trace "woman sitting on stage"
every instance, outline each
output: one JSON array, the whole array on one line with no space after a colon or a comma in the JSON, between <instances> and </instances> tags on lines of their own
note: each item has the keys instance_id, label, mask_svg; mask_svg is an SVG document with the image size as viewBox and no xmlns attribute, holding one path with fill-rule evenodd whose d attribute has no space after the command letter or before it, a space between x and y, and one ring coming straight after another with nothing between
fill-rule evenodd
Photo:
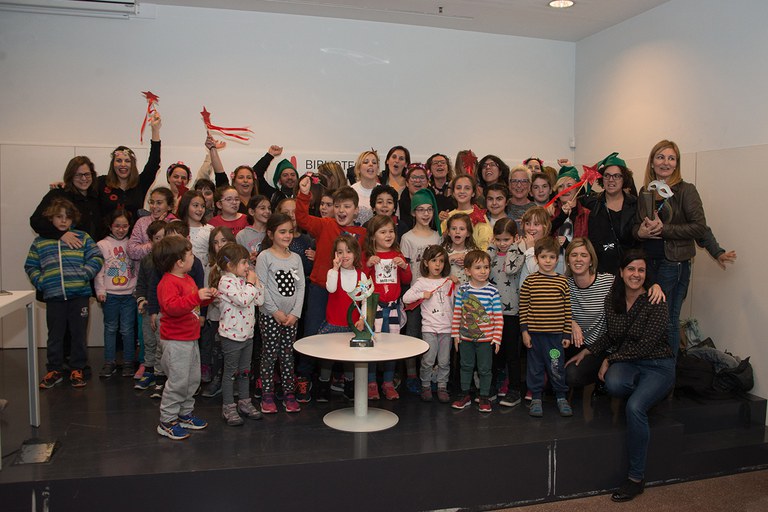
<instances>
[{"instance_id":1,"label":"woman sitting on stage","mask_svg":"<svg viewBox=\"0 0 768 512\"><path fill-rule=\"evenodd\" d=\"M651 304L645 287L647 266L645 253L632 249L623 256L620 266L620 274L605 302L606 332L588 348L583 349L574 359L576 363L591 353L604 358L598 374L598 378L605 381L607 390L613 396L626 397L627 445L629 460L628 480L611 496L614 502L628 501L643 492L647 450L650 436L647 411L669 393L674 381L675 361L667 341L668 309L665 304Z\"/></svg>"}]
</instances>

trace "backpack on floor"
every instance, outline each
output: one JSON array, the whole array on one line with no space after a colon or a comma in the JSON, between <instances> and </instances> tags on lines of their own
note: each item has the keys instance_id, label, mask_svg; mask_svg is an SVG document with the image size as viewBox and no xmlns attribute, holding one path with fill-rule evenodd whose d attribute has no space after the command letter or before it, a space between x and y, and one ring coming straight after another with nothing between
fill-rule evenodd
<instances>
[{"instance_id":1,"label":"backpack on floor","mask_svg":"<svg viewBox=\"0 0 768 512\"><path fill-rule=\"evenodd\" d=\"M754 385L753 369L747 357L736 368L723 370L716 372L712 363L694 356L681 353L676 366L676 377L675 388L676 392L695 397L710 399L725 399L744 396Z\"/></svg>"}]
</instances>

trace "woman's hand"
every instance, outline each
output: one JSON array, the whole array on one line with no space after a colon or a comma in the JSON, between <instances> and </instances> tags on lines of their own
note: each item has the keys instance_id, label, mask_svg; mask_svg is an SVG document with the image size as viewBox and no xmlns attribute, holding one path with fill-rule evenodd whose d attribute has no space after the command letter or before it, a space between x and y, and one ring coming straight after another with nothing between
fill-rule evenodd
<instances>
[{"instance_id":1,"label":"woman's hand","mask_svg":"<svg viewBox=\"0 0 768 512\"><path fill-rule=\"evenodd\" d=\"M650 303L655 305L666 301L666 297L661 288L658 284L654 284L649 288L648 293Z\"/></svg>"},{"instance_id":2,"label":"woman's hand","mask_svg":"<svg viewBox=\"0 0 768 512\"><path fill-rule=\"evenodd\" d=\"M161 116L156 109L150 117L150 124L152 135L151 140L159 142L160 138Z\"/></svg>"},{"instance_id":3,"label":"woman's hand","mask_svg":"<svg viewBox=\"0 0 768 512\"><path fill-rule=\"evenodd\" d=\"M638 230L638 237L646 239L657 238L661 238L663 227L662 221L658 218L655 220L651 220L646 217L642 222Z\"/></svg>"},{"instance_id":4,"label":"woman's hand","mask_svg":"<svg viewBox=\"0 0 768 512\"><path fill-rule=\"evenodd\" d=\"M575 347L580 348L584 341L582 328L581 330L580 326L575 322L577 321L572 320L572 340Z\"/></svg>"},{"instance_id":5,"label":"woman's hand","mask_svg":"<svg viewBox=\"0 0 768 512\"><path fill-rule=\"evenodd\" d=\"M581 363L585 356L591 353L586 347L577 354L572 357L566 362L564 366L566 367L572 364L577 366Z\"/></svg>"},{"instance_id":6,"label":"woman's hand","mask_svg":"<svg viewBox=\"0 0 768 512\"><path fill-rule=\"evenodd\" d=\"M282 154L283 150L283 147L276 145L271 145L268 149L267 151L271 156L276 157Z\"/></svg>"},{"instance_id":7,"label":"woman's hand","mask_svg":"<svg viewBox=\"0 0 768 512\"><path fill-rule=\"evenodd\" d=\"M569 166L573 166L572 162L567 158L559 158L561 159L557 159L557 162L560 167Z\"/></svg>"},{"instance_id":8,"label":"woman's hand","mask_svg":"<svg viewBox=\"0 0 768 512\"><path fill-rule=\"evenodd\" d=\"M377 256L372 256L367 260L366 264L368 267L372 267L377 264L381 262L381 258Z\"/></svg>"},{"instance_id":9,"label":"woman's hand","mask_svg":"<svg viewBox=\"0 0 768 512\"><path fill-rule=\"evenodd\" d=\"M62 235L60 239L63 242L71 249L78 249L83 247L83 243L73 231L68 231Z\"/></svg>"},{"instance_id":10,"label":"woman's hand","mask_svg":"<svg viewBox=\"0 0 768 512\"><path fill-rule=\"evenodd\" d=\"M49 184L49 189L53 190L54 189L63 189L65 185L66 184L62 181L57 181L59 182L53 182Z\"/></svg>"},{"instance_id":11,"label":"woman's hand","mask_svg":"<svg viewBox=\"0 0 768 512\"><path fill-rule=\"evenodd\" d=\"M718 256L717 262L721 269L726 270L726 263L734 264L737 258L736 251L729 251L725 252Z\"/></svg>"},{"instance_id":12,"label":"woman's hand","mask_svg":"<svg viewBox=\"0 0 768 512\"><path fill-rule=\"evenodd\" d=\"M600 381L605 382L605 375L610 365L609 361L605 358L602 363L598 373L598 377Z\"/></svg>"}]
</instances>

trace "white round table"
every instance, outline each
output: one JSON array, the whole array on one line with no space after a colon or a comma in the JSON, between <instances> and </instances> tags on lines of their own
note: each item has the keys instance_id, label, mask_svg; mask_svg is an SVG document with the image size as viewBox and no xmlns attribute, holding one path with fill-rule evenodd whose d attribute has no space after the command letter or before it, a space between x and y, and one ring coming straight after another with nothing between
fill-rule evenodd
<instances>
[{"instance_id":1,"label":"white round table","mask_svg":"<svg viewBox=\"0 0 768 512\"><path fill-rule=\"evenodd\" d=\"M393 427L398 421L397 415L389 411L376 408L368 408L367 386L368 382L368 363L408 358L424 353L429 348L427 343L417 338L398 334L386 333L376 333L374 337L374 347L349 347L350 340L354 335L350 332L316 335L304 338L295 342L294 347L298 352L312 357L336 361L353 362L355 367L354 407L335 410L325 415L323 420L326 425L335 429L350 432L371 432L383 430Z\"/></svg>"}]
</instances>

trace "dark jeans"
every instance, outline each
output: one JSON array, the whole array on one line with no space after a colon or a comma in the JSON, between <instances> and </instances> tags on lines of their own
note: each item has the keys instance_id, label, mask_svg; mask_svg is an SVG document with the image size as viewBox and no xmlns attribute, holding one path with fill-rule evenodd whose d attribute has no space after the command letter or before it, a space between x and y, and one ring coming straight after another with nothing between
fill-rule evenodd
<instances>
[{"instance_id":1,"label":"dark jeans","mask_svg":"<svg viewBox=\"0 0 768 512\"><path fill-rule=\"evenodd\" d=\"M528 349L527 360L527 387L534 399L541 399L543 390L545 373L549 375L550 382L557 398L564 398L568 390L565 380L564 359L564 350L562 346L563 333L537 333L530 333L532 341L532 347Z\"/></svg>"},{"instance_id":2,"label":"dark jeans","mask_svg":"<svg viewBox=\"0 0 768 512\"><path fill-rule=\"evenodd\" d=\"M69 366L73 369L83 370L87 362L86 337L89 309L89 297L78 297L63 301L49 301L46 305L46 318L48 331L47 350L47 371L62 371L64 355L64 334L68 331L71 336L71 348Z\"/></svg>"},{"instance_id":3,"label":"dark jeans","mask_svg":"<svg viewBox=\"0 0 768 512\"><path fill-rule=\"evenodd\" d=\"M572 363L566 367L566 383L569 388L582 388L588 385L596 383L598 380L597 375L603 360L603 358L590 353L586 355L578 365ZM567 360L571 355L567 349ZM575 353L579 353L582 349L576 349Z\"/></svg>"},{"instance_id":4,"label":"dark jeans","mask_svg":"<svg viewBox=\"0 0 768 512\"><path fill-rule=\"evenodd\" d=\"M691 271L690 261L676 262L658 258L650 260L650 265L655 277L655 281L662 289L666 297L669 311L669 322L668 341L675 357L677 357L680 343L680 316L682 304L686 297L690 281Z\"/></svg>"},{"instance_id":5,"label":"dark jeans","mask_svg":"<svg viewBox=\"0 0 768 512\"><path fill-rule=\"evenodd\" d=\"M627 431L627 447L629 459L628 477L641 481L644 477L650 433L647 411L668 394L674 382L675 358L660 359L640 360L612 363L606 374L606 388L609 394L619 397L627 397L626 411Z\"/></svg>"},{"instance_id":6,"label":"dark jeans","mask_svg":"<svg viewBox=\"0 0 768 512\"><path fill-rule=\"evenodd\" d=\"M499 368L506 369L507 375L509 382L509 389L520 391L521 387L521 346L519 316L515 315L503 315L503 323L502 340L499 353L494 355L492 373L493 375L492 382L496 383Z\"/></svg>"}]
</instances>

